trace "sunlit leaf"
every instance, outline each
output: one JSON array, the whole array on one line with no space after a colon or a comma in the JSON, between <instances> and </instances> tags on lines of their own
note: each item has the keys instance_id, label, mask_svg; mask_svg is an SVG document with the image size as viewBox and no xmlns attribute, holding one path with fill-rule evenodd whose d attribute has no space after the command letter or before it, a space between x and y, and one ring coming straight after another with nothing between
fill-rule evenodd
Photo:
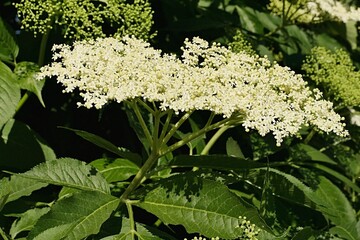
<instances>
[{"instance_id":1,"label":"sunlit leaf","mask_svg":"<svg viewBox=\"0 0 360 240\"><path fill-rule=\"evenodd\" d=\"M34 226L40 217L47 213L50 209L50 208L46 207L48 208L39 208L31 209L22 214L21 214L20 218L13 222L13 223L10 229L10 233L11 237L15 239L18 234L24 231L30 231Z\"/></svg>"},{"instance_id":2,"label":"sunlit leaf","mask_svg":"<svg viewBox=\"0 0 360 240\"><path fill-rule=\"evenodd\" d=\"M119 203L119 199L110 195L99 192L95 192L81 191L59 201L54 204L49 212L40 218L30 233L28 237L29 240L37 239L35 240L62 239L73 240L82 239L92 234L98 233L102 224L109 218L111 214L117 207Z\"/></svg>"},{"instance_id":3,"label":"sunlit leaf","mask_svg":"<svg viewBox=\"0 0 360 240\"><path fill-rule=\"evenodd\" d=\"M43 163L22 174L18 174L17 176L34 180L50 184L64 186L81 190L94 191L105 193L110 193L109 185L99 172L98 173L94 167L88 165L84 162L77 160L69 158L61 158L61 159L49 161Z\"/></svg>"},{"instance_id":4,"label":"sunlit leaf","mask_svg":"<svg viewBox=\"0 0 360 240\"><path fill-rule=\"evenodd\" d=\"M243 234L243 230L239 226L242 220L238 217L245 217L253 224L260 228L269 230L254 207L246 203L229 190L225 185L211 180L201 178L192 174L181 174L176 176L161 180L151 187L138 193L137 197L140 197L140 201L137 205L160 218L164 223L171 224L180 224L184 226L189 233L199 233L208 237L218 237L228 239L239 237Z\"/></svg>"},{"instance_id":5,"label":"sunlit leaf","mask_svg":"<svg viewBox=\"0 0 360 240\"><path fill-rule=\"evenodd\" d=\"M14 113L15 115L17 105L20 99L20 88L15 80L15 76L9 67L0 61L0 130L6 122L13 117Z\"/></svg>"}]
</instances>

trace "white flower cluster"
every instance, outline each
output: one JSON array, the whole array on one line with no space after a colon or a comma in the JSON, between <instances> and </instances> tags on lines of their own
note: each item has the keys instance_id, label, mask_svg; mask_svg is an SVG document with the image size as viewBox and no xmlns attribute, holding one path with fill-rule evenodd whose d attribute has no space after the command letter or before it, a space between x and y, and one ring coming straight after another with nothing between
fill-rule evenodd
<instances>
[{"instance_id":1,"label":"white flower cluster","mask_svg":"<svg viewBox=\"0 0 360 240\"><path fill-rule=\"evenodd\" d=\"M261 230L258 228L257 228L255 224L251 224L251 222L245 217L239 216L240 221L241 221L239 226L237 227L240 228L242 231L242 236L238 239L254 240L258 240L257 236L260 232Z\"/></svg>"},{"instance_id":2,"label":"white flower cluster","mask_svg":"<svg viewBox=\"0 0 360 240\"><path fill-rule=\"evenodd\" d=\"M310 23L316 21L322 21L326 19L330 19L343 22L345 23L349 21L360 21L360 9L353 6L348 6L337 0L300 0L296 1L272 0L269 5L269 9L273 12L278 15L282 15L283 11L283 4L285 4L285 12L288 12L288 16L290 20L294 20L299 22Z\"/></svg>"},{"instance_id":3,"label":"white flower cluster","mask_svg":"<svg viewBox=\"0 0 360 240\"><path fill-rule=\"evenodd\" d=\"M157 102L162 110L171 109L177 113L195 110L207 110L228 117L241 115L244 119L243 125L247 130L256 128L262 136L272 131L279 145L285 136L296 134L302 125L311 124L326 132L333 132L339 135L346 135L340 116L333 111L331 103L320 99L320 93L311 91L301 77L286 67L282 67L277 64L271 65L268 59L250 55L244 52L234 53L230 50L217 44L210 45L206 41L196 37L192 41L186 40L183 49L183 54L180 59L174 55L163 54L158 50L154 49L146 42L130 37L125 37L121 40L110 38L76 42L73 46L63 45L58 45L54 47L53 63L42 68L39 78L55 76L65 87L65 92L71 92L77 88L84 100L83 106L100 108L109 101L120 102L140 98L150 102Z\"/></svg>"}]
</instances>

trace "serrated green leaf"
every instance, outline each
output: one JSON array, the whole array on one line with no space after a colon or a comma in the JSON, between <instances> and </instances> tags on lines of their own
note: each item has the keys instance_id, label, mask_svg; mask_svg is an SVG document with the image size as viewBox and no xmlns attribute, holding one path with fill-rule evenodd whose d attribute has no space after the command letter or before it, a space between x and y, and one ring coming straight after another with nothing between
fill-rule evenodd
<instances>
[{"instance_id":1,"label":"serrated green leaf","mask_svg":"<svg viewBox=\"0 0 360 240\"><path fill-rule=\"evenodd\" d=\"M55 203L49 212L40 218L31 232L28 237L29 240L35 239L38 240L58 239L75 240L82 239L92 234L98 233L102 224L109 218L111 214L118 206L120 202L119 198L99 192L80 191L82 192L75 193L71 196Z\"/></svg>"},{"instance_id":2,"label":"serrated green leaf","mask_svg":"<svg viewBox=\"0 0 360 240\"><path fill-rule=\"evenodd\" d=\"M54 152L44 141L43 139L28 126L21 122L13 119L10 119L4 126L1 133L0 144L0 168L12 171L16 171L20 170L22 171L27 170L36 165L40 163L49 160L53 160L57 158Z\"/></svg>"},{"instance_id":3,"label":"serrated green leaf","mask_svg":"<svg viewBox=\"0 0 360 240\"><path fill-rule=\"evenodd\" d=\"M51 208L34 208L36 209L31 209L22 214L20 218L13 222L13 223L10 229L10 234L13 239L15 239L18 234L24 231L30 231L34 226L40 217L47 213L50 209Z\"/></svg>"},{"instance_id":4,"label":"serrated green leaf","mask_svg":"<svg viewBox=\"0 0 360 240\"><path fill-rule=\"evenodd\" d=\"M192 174L179 174L179 175L158 181L155 185L139 192L137 196L141 200L136 205L157 216L165 223L170 224L180 224L184 226L189 233L199 233L208 237L218 237L228 239L232 239L240 236L244 232L239 226L242 220L238 217L245 217L253 224L260 228L269 230L258 214L257 210L252 206L246 203L229 190L225 185L211 180L201 178Z\"/></svg>"},{"instance_id":5,"label":"serrated green leaf","mask_svg":"<svg viewBox=\"0 0 360 240\"><path fill-rule=\"evenodd\" d=\"M5 63L0 62L0 130L6 122L13 117L16 111L16 108L21 96L20 95L20 89L19 85L15 82L15 76L9 67L4 64Z\"/></svg>"},{"instance_id":6,"label":"serrated green leaf","mask_svg":"<svg viewBox=\"0 0 360 240\"><path fill-rule=\"evenodd\" d=\"M0 19L0 47L1 45L0 52L0 60L6 61L9 62L14 62L18 54L19 50L19 49L13 37L10 33L1 17Z\"/></svg>"},{"instance_id":7,"label":"serrated green leaf","mask_svg":"<svg viewBox=\"0 0 360 240\"><path fill-rule=\"evenodd\" d=\"M97 146L109 151L123 158L125 158L133 161L133 162L137 163L141 162L141 158L138 154L130 152L129 150L117 147L107 140L101 137L91 133L84 131L65 127L61 127L61 128L72 131L73 132L84 139L96 145Z\"/></svg>"},{"instance_id":8,"label":"serrated green leaf","mask_svg":"<svg viewBox=\"0 0 360 240\"><path fill-rule=\"evenodd\" d=\"M10 193L6 202L8 203L9 202L14 201L24 196L29 196L32 192L47 186L49 184L41 182L35 180L23 178L18 176L19 175L13 175L8 183L8 187L11 189Z\"/></svg>"},{"instance_id":9,"label":"serrated green leaf","mask_svg":"<svg viewBox=\"0 0 360 240\"><path fill-rule=\"evenodd\" d=\"M266 164L234 157L229 156L217 155L205 155L197 156L179 155L174 158L174 160L169 163L169 166L176 167L190 167L209 168L214 169L235 170L240 170L260 168L266 166Z\"/></svg>"},{"instance_id":10,"label":"serrated green leaf","mask_svg":"<svg viewBox=\"0 0 360 240\"><path fill-rule=\"evenodd\" d=\"M19 62L21 63L17 63L14 70L14 74L16 75L18 81L21 88L29 91L35 94L38 98L43 107L45 107L45 104L42 98L42 96L41 92L45 82L45 80L37 80L36 78L36 74L40 71L40 67L36 64L32 62Z\"/></svg>"},{"instance_id":11,"label":"serrated green leaf","mask_svg":"<svg viewBox=\"0 0 360 240\"><path fill-rule=\"evenodd\" d=\"M228 156L231 156L240 158L245 159L245 157L242 152L240 147L236 141L231 137L227 139L226 146L226 151Z\"/></svg>"},{"instance_id":12,"label":"serrated green leaf","mask_svg":"<svg viewBox=\"0 0 360 240\"><path fill-rule=\"evenodd\" d=\"M69 158L61 158L61 159L49 161L43 163L22 174L18 174L17 176L34 180L50 184L64 186L81 190L90 191L95 191L105 193L110 193L109 185L108 184L101 174L96 171L96 169L88 165L84 162L77 160Z\"/></svg>"},{"instance_id":13,"label":"serrated green leaf","mask_svg":"<svg viewBox=\"0 0 360 240\"><path fill-rule=\"evenodd\" d=\"M99 159L92 162L89 164L94 167L103 175L107 182L114 182L121 181L125 180L134 175L138 172L140 168L134 163L126 159L110 159L102 158L104 159Z\"/></svg>"}]
</instances>

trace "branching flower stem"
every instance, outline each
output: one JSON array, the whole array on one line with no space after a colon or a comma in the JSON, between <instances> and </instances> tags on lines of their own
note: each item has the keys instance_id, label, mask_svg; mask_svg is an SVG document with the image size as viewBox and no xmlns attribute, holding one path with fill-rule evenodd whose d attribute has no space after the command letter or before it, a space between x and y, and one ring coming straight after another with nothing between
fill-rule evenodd
<instances>
[{"instance_id":1,"label":"branching flower stem","mask_svg":"<svg viewBox=\"0 0 360 240\"><path fill-rule=\"evenodd\" d=\"M228 125L223 125L225 126L220 127L217 131L208 142L205 146L203 150L201 151L201 155L206 155L208 154L210 150L223 133L227 131L227 130L232 127Z\"/></svg>"}]
</instances>

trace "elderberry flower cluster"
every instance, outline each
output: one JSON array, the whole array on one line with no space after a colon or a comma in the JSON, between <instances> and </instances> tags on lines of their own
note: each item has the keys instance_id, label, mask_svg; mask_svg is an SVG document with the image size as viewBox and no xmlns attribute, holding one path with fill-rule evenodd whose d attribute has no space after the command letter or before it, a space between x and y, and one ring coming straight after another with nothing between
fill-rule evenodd
<instances>
[{"instance_id":1,"label":"elderberry flower cluster","mask_svg":"<svg viewBox=\"0 0 360 240\"><path fill-rule=\"evenodd\" d=\"M272 65L268 59L242 52L236 53L218 44L210 44L206 41L196 37L191 41L185 40L182 57L169 54L163 54L144 41L131 37L125 37L121 40L110 38L76 42L73 46L63 45L58 45L54 47L53 63L42 68L38 79L54 76L65 86L65 92L71 92L78 88L85 102L78 104L90 108L100 108L110 101L120 102L140 98L146 101L158 103L162 110L170 109L177 113L198 110L207 110L228 118L235 116L241 116L243 120L242 124L246 130L255 129L263 136L272 132L279 146L284 137L296 134L301 127L308 124L314 125L324 132L333 132L342 136L347 134L341 121L341 117L332 110L332 103L321 99L321 93L317 91L311 91L301 76L296 74L288 68L276 64Z\"/></svg>"},{"instance_id":2,"label":"elderberry flower cluster","mask_svg":"<svg viewBox=\"0 0 360 240\"><path fill-rule=\"evenodd\" d=\"M287 0L271 0L268 8L275 14L281 16L285 13L287 20L299 22L303 23L307 23L320 22L328 19L343 22L345 23L349 21L360 21L360 9L353 6L348 6L340 1L336 0L297 0L293 1Z\"/></svg>"},{"instance_id":3,"label":"elderberry flower cluster","mask_svg":"<svg viewBox=\"0 0 360 240\"><path fill-rule=\"evenodd\" d=\"M258 240L258 238L257 237L261 230L258 228L257 228L255 224L251 224L251 222L245 217L239 216L240 221L241 221L238 227L239 228L242 230L242 234L239 238L239 239L254 240Z\"/></svg>"},{"instance_id":4,"label":"elderberry flower cluster","mask_svg":"<svg viewBox=\"0 0 360 240\"><path fill-rule=\"evenodd\" d=\"M330 97L336 101L344 103L347 106L360 106L360 72L356 70L348 53L341 49L339 49L334 52L323 47L316 47L311 50L311 54L306 59L302 67L308 77L319 85L323 86Z\"/></svg>"},{"instance_id":5,"label":"elderberry flower cluster","mask_svg":"<svg viewBox=\"0 0 360 240\"><path fill-rule=\"evenodd\" d=\"M18 14L22 24L22 28L31 31L36 35L39 33L44 34L55 26L62 26L64 38L83 39L101 37L105 37L104 27L112 28L116 29L114 35L133 35L143 39L148 39L150 35L150 31L153 24L152 15L153 13L147 0L134 0L132 5L125 0L103 0L101 1L89 0L21 0L19 3L14 4L18 11Z\"/></svg>"}]
</instances>

